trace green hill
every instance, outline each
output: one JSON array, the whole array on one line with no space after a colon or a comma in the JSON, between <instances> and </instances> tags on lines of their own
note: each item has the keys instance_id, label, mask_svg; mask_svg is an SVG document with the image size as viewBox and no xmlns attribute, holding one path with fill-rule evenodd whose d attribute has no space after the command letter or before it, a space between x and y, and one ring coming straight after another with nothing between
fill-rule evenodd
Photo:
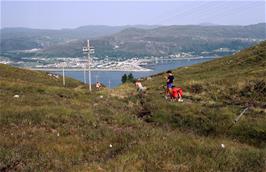
<instances>
[{"instance_id":1,"label":"green hill","mask_svg":"<svg viewBox=\"0 0 266 172\"><path fill-rule=\"evenodd\" d=\"M90 93L87 86L75 80L67 79L65 87L61 86L62 78L57 78L42 72L37 72L14 68L6 65L0 65L0 171L265 171L266 116L266 66L266 41L258 45L242 51L232 56L219 59L194 66L179 68L173 71L176 77L175 84L182 87L185 93L183 103L171 102L164 99L162 86L165 79L163 73L144 80L143 85L149 87L146 94L142 99L137 95L133 84L125 84L113 90L104 89L100 91ZM250 108L237 123L232 126L234 120L246 106ZM221 148L221 144L225 144L225 148ZM20 95L16 99L15 95Z\"/></svg>"},{"instance_id":2,"label":"green hill","mask_svg":"<svg viewBox=\"0 0 266 172\"><path fill-rule=\"evenodd\" d=\"M257 24L244 26L216 25L184 25L162 26L137 25L127 26L85 26L73 29L50 30L40 29L14 28L5 28L0 30L0 55L15 61L24 60L20 57L32 57L36 56L49 58L50 57L83 57L81 49L86 39L91 39L91 43L96 48L95 56L102 59L106 56L118 58L124 58L148 56L165 56L182 52L191 53L194 55L225 55L253 45L266 39L266 35L265 31L266 23L259 23ZM222 53L216 50L220 48L230 49ZM22 50L37 49L39 50L31 52Z\"/></svg>"},{"instance_id":3,"label":"green hill","mask_svg":"<svg viewBox=\"0 0 266 172\"><path fill-rule=\"evenodd\" d=\"M255 25L241 26L202 26L198 25L176 26L162 26L148 29L133 27L126 28L120 31L107 36L99 37L92 40L92 45L96 48L95 56L100 57L104 57L107 55L110 57L120 57L153 56L165 56L182 52L191 53L195 55L207 55L200 53L208 51L212 55L219 55L228 54L228 52L216 52L214 51L222 47L232 50L239 50L248 47L266 39L265 29L266 25L265 23L260 23ZM44 54L50 56L82 56L80 49L85 38L82 40L74 41L64 44L48 47L43 52Z\"/></svg>"}]
</instances>

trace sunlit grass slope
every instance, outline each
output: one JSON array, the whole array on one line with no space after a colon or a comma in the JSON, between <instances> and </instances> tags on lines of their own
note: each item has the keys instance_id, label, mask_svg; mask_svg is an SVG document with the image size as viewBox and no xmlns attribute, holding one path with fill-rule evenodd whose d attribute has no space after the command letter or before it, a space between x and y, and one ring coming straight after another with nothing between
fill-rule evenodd
<instances>
[{"instance_id":1,"label":"sunlit grass slope","mask_svg":"<svg viewBox=\"0 0 266 172\"><path fill-rule=\"evenodd\" d=\"M266 111L266 90L265 86L266 66L266 42L241 52L232 56L189 67L177 68L174 72L176 79L175 84L185 90L184 103L166 101L161 93L164 82L164 75L157 75L142 83L149 88L143 99L138 97L133 84L125 84L113 90L103 90L90 93L87 86L75 80L67 79L66 87L62 87L62 79L49 76L43 72L36 72L15 68L5 65L0 65L0 171L158 171L265 171ZM229 129L235 119L246 106L250 108L236 124ZM225 148L221 148L221 144L225 144ZM19 95L18 99L13 95Z\"/></svg>"},{"instance_id":2,"label":"sunlit grass slope","mask_svg":"<svg viewBox=\"0 0 266 172\"><path fill-rule=\"evenodd\" d=\"M232 139L258 146L265 146L266 136L266 56L266 41L261 44L243 51L232 56L223 58L193 66L180 68L174 71L174 75L176 76L175 85L183 88L185 92L185 103L170 103L162 100L162 95L158 94L161 90L160 85L162 85L164 80L163 75L156 76L143 83L150 88L145 105L151 107L152 116L147 120L164 125L168 124L177 128L192 131L201 135L210 136L225 135ZM249 109L241 120L233 127L227 131L232 124L232 122L240 113L245 107L249 107ZM160 104L160 106L155 105Z\"/></svg>"}]
</instances>

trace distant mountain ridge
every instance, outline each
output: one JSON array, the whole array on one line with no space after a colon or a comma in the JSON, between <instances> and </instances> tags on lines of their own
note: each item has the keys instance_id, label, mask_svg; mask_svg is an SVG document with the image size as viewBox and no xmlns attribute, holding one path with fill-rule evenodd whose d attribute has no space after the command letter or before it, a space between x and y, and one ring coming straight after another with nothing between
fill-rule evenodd
<instances>
[{"instance_id":1,"label":"distant mountain ridge","mask_svg":"<svg viewBox=\"0 0 266 172\"><path fill-rule=\"evenodd\" d=\"M118 54L128 54L140 56L141 55L155 55L153 56L174 54L180 52L193 52L198 54L204 51L212 51L222 47L237 50L245 48L257 42L258 41L266 39L265 29L266 31L266 23L262 24L245 26L198 26L194 25L182 26L163 26L152 29L128 28L109 36L94 41L96 49L100 49L103 54L111 54L115 52Z\"/></svg>"},{"instance_id":2,"label":"distant mountain ridge","mask_svg":"<svg viewBox=\"0 0 266 172\"><path fill-rule=\"evenodd\" d=\"M57 30L53 29L42 29L20 28L4 28L0 30L1 40L1 44L0 46L2 51L17 50L23 50L33 48L44 48L59 44L65 43L70 41L82 39L91 39L104 36L110 35L121 31L126 28L131 27L138 27L143 29L147 28L148 29L156 27L154 26L144 26L140 25L132 26L116 26L94 25L90 25L86 26L82 26L77 28L71 29L61 29ZM17 41L24 41L24 46L20 45Z\"/></svg>"},{"instance_id":3,"label":"distant mountain ridge","mask_svg":"<svg viewBox=\"0 0 266 172\"><path fill-rule=\"evenodd\" d=\"M57 57L73 57L82 56L81 48L86 39L91 39L96 49L96 56L130 57L135 56L155 56L168 55L183 52L191 52L195 54L199 54L205 51L213 51L221 47L230 49L239 50L266 39L266 26L265 22L253 25L242 26L204 25L193 25L151 26L147 25L119 26L106 26L102 25L90 26L83 26L73 29L63 29L59 30L39 29L17 28L7 28L1 29L1 55L13 58L20 56L34 56ZM16 51L32 49L35 48L42 49L37 52L31 53L21 53Z\"/></svg>"}]
</instances>

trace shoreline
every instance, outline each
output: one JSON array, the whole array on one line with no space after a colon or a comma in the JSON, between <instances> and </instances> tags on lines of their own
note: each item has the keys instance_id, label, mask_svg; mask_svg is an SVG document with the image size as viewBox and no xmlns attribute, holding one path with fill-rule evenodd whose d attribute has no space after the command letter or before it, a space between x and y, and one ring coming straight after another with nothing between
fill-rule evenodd
<instances>
[{"instance_id":1,"label":"shoreline","mask_svg":"<svg viewBox=\"0 0 266 172\"><path fill-rule=\"evenodd\" d=\"M133 70L135 69L130 70L124 69L91 69L91 71L102 71L106 72L104 71L115 72L149 72L154 70L148 69L137 69ZM36 71L45 71L56 72L63 71L63 69L61 68L22 68L25 69ZM84 71L84 69L82 68L65 68L64 71ZM87 68L86 71L89 71Z\"/></svg>"},{"instance_id":2,"label":"shoreline","mask_svg":"<svg viewBox=\"0 0 266 172\"><path fill-rule=\"evenodd\" d=\"M98 68L96 69L91 69L91 71L101 72L150 72L154 70L152 69L141 67L137 65L136 68L130 69L123 68L119 69L111 69L113 68L105 69ZM40 71L55 72L59 72L63 71L63 67L61 68L54 67L52 68L47 67L49 68L43 67L45 68L31 67L23 67L21 68L35 71ZM220 57L212 57L214 56L206 57L201 56L199 57L184 58L176 59L158 59L158 61L171 61L192 60L209 59L215 59ZM66 67L68 68L64 68L64 71L68 71L69 72L74 71L72 72L78 71L76 72L84 71L84 69L85 68L72 68ZM85 70L88 72L89 71L87 67ZM149 64L144 65L147 66L149 66Z\"/></svg>"}]
</instances>

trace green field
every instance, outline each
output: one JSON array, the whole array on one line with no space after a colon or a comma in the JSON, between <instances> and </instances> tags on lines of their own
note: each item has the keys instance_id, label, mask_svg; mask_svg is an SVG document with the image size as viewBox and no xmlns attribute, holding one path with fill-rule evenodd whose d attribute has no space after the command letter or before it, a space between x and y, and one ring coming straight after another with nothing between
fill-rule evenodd
<instances>
[{"instance_id":1,"label":"green field","mask_svg":"<svg viewBox=\"0 0 266 172\"><path fill-rule=\"evenodd\" d=\"M62 87L62 78L57 79L42 72L30 71L16 68L5 65L0 65L0 171L183 171L266 171L266 46L266 42L242 51L234 55L192 66L174 69L175 85L180 86L184 89L184 102L173 102L165 100L162 93L165 80L165 74L160 74L144 80L143 85L149 89L143 98L139 97L132 83L127 83L113 90L104 89L90 93L87 86L73 79L66 79L66 87ZM247 106L249 108L239 121L232 126L234 120ZM221 144L225 144L225 148L221 148ZM19 95L18 99L13 95Z\"/></svg>"}]
</instances>

